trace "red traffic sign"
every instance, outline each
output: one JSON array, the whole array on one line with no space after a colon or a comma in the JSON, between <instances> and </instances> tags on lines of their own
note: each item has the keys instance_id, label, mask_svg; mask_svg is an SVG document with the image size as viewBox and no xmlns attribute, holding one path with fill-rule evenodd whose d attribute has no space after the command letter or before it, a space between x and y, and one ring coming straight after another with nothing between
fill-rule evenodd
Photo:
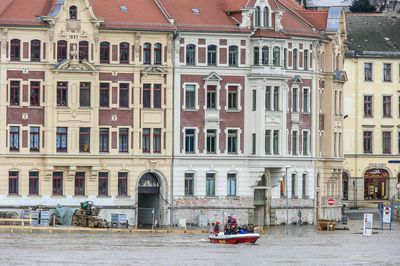
<instances>
[{"instance_id":1,"label":"red traffic sign","mask_svg":"<svg viewBox=\"0 0 400 266\"><path fill-rule=\"evenodd\" d=\"M329 206L333 206L335 204L335 200L333 198L329 198L327 202Z\"/></svg>"},{"instance_id":2,"label":"red traffic sign","mask_svg":"<svg viewBox=\"0 0 400 266\"><path fill-rule=\"evenodd\" d=\"M384 213L388 215L390 214L390 207L384 207Z\"/></svg>"}]
</instances>

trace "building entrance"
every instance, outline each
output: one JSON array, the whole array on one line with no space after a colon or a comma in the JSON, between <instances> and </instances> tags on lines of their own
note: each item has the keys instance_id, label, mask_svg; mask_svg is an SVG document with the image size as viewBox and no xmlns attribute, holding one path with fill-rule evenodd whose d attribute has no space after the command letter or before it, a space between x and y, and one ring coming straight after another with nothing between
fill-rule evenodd
<instances>
[{"instance_id":1,"label":"building entrance","mask_svg":"<svg viewBox=\"0 0 400 266\"><path fill-rule=\"evenodd\" d=\"M157 176L149 171L141 177L139 181L138 190L138 226L154 225L156 222L160 225L160 192L160 183Z\"/></svg>"},{"instance_id":2,"label":"building entrance","mask_svg":"<svg viewBox=\"0 0 400 266\"><path fill-rule=\"evenodd\" d=\"M364 175L364 199L373 200L381 200L388 199L388 186L389 174L386 170L382 169L369 169L371 170L366 171Z\"/></svg>"}]
</instances>

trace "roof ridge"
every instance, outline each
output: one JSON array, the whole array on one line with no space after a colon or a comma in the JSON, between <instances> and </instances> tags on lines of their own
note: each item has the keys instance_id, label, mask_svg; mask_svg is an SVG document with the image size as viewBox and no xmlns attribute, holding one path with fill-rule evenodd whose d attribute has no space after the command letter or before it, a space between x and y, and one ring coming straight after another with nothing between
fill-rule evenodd
<instances>
[{"instance_id":1,"label":"roof ridge","mask_svg":"<svg viewBox=\"0 0 400 266\"><path fill-rule=\"evenodd\" d=\"M3 15L11 6L15 1L16 0L8 0L10 1L6 7L1 11L0 16L4 16Z\"/></svg>"}]
</instances>

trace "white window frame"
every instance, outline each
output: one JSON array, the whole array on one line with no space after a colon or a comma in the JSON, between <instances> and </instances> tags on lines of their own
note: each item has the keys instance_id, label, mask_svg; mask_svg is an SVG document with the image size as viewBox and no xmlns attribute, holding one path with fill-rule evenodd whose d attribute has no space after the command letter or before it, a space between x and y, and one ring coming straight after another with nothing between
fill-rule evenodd
<instances>
[{"instance_id":1,"label":"white window frame","mask_svg":"<svg viewBox=\"0 0 400 266\"><path fill-rule=\"evenodd\" d=\"M204 179L204 196L207 198L211 198L218 197L218 173L216 171L212 170L209 170L205 172ZM214 195L207 195L207 174L214 174L214 182L215 180L214 187Z\"/></svg>"},{"instance_id":2,"label":"white window frame","mask_svg":"<svg viewBox=\"0 0 400 266\"><path fill-rule=\"evenodd\" d=\"M238 186L239 177L238 179L239 172L237 171L228 171L226 175L226 182L227 180L226 184L227 194L226 192L227 197L238 197L239 193L238 188L239 190L239 184ZM235 186L236 184L235 193L236 191L235 195L228 195L228 175L230 174L235 174L236 183Z\"/></svg>"},{"instance_id":3,"label":"white window frame","mask_svg":"<svg viewBox=\"0 0 400 266\"><path fill-rule=\"evenodd\" d=\"M303 100L302 103L302 110L300 110L304 113L310 113L310 103L311 95L310 97L311 91L310 87L303 87L302 90L302 97L303 95L302 100ZM307 91L308 91L307 101L308 105L307 104L307 109L308 110L304 111L304 92Z\"/></svg>"},{"instance_id":4,"label":"white window frame","mask_svg":"<svg viewBox=\"0 0 400 266\"><path fill-rule=\"evenodd\" d=\"M225 149L224 154L229 155L238 155L242 154L240 143L241 139L240 136L242 133L242 132L241 128L233 127L226 127L224 131L226 137L225 144ZM230 130L236 130L237 132L237 152L236 154L232 153L228 153L228 131Z\"/></svg>"},{"instance_id":5,"label":"white window frame","mask_svg":"<svg viewBox=\"0 0 400 266\"><path fill-rule=\"evenodd\" d=\"M219 111L221 109L220 102L220 94L221 86L219 81L205 81L203 88L205 93L204 94L204 104L203 109L206 110L211 111L215 110ZM216 86L216 96L215 94L216 100L216 108L214 109L208 109L207 106L207 87L209 86ZM196 96L196 101L197 99L197 94Z\"/></svg>"},{"instance_id":6,"label":"white window frame","mask_svg":"<svg viewBox=\"0 0 400 266\"><path fill-rule=\"evenodd\" d=\"M203 131L204 137L204 147L203 154L212 156L220 154L219 143L220 130L219 128L215 128L209 127L211 128L205 127ZM215 130L216 132L216 152L214 153L207 153L207 130Z\"/></svg>"},{"instance_id":7,"label":"white window frame","mask_svg":"<svg viewBox=\"0 0 400 266\"><path fill-rule=\"evenodd\" d=\"M199 153L198 146L198 137L199 129L196 127L183 127L182 129L183 141L183 145L181 151L182 154L187 154L189 156L194 154L198 154ZM191 130L189 129L195 130L195 140L194 153L187 153L185 152L186 140L186 131L187 129Z\"/></svg>"},{"instance_id":8,"label":"white window frame","mask_svg":"<svg viewBox=\"0 0 400 266\"><path fill-rule=\"evenodd\" d=\"M310 176L309 172L305 171L307 172L303 172L301 176L301 198L305 199L309 198L309 180L310 180L309 176ZM303 175L305 175L306 176L305 181L305 191L303 191Z\"/></svg>"},{"instance_id":9,"label":"white window frame","mask_svg":"<svg viewBox=\"0 0 400 266\"><path fill-rule=\"evenodd\" d=\"M190 170L186 170L188 171L184 171L183 176L184 185L183 186L183 196L186 197L193 197L197 196L197 191L196 186L197 188L196 184L197 178L196 171ZM193 174L193 195L185 195L185 177L186 173L191 174Z\"/></svg>"},{"instance_id":10,"label":"white window frame","mask_svg":"<svg viewBox=\"0 0 400 266\"><path fill-rule=\"evenodd\" d=\"M310 154L310 132L311 134L310 130L306 129L308 130L302 130L302 148L301 155L304 156L309 156ZM308 154L304 155L304 133L307 132L307 153Z\"/></svg>"},{"instance_id":11,"label":"white window frame","mask_svg":"<svg viewBox=\"0 0 400 266\"><path fill-rule=\"evenodd\" d=\"M199 84L197 83L187 82L189 83L184 82L182 86L183 92L183 97L182 110L187 111L198 111L199 109L198 100ZM186 106L186 86L189 85L194 85L195 87L195 109L187 109Z\"/></svg>"},{"instance_id":12,"label":"white window frame","mask_svg":"<svg viewBox=\"0 0 400 266\"><path fill-rule=\"evenodd\" d=\"M300 90L299 86L293 86L291 90L292 90L292 95L291 95L292 100L291 109L292 112L297 113L299 112L299 104L300 106L299 98ZM297 103L296 109L293 108L293 104L294 94L293 96L294 89L297 89L296 103Z\"/></svg>"},{"instance_id":13,"label":"white window frame","mask_svg":"<svg viewBox=\"0 0 400 266\"><path fill-rule=\"evenodd\" d=\"M291 155L294 156L299 156L299 130L292 130L291 133L290 138L291 136ZM293 132L296 132L296 154L293 154Z\"/></svg>"},{"instance_id":14,"label":"white window frame","mask_svg":"<svg viewBox=\"0 0 400 266\"><path fill-rule=\"evenodd\" d=\"M242 85L237 83L228 83L225 85L226 99L225 111L230 112L238 112L242 111L241 99L242 91ZM237 88L237 109L229 109L228 106L229 90L229 86L236 86ZM219 103L219 98L218 100L218 105Z\"/></svg>"}]
</instances>

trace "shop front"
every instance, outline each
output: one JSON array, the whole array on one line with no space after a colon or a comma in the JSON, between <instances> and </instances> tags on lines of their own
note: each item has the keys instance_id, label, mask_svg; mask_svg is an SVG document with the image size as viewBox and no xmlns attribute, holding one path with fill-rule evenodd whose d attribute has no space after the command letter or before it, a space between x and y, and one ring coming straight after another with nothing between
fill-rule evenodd
<instances>
[{"instance_id":1,"label":"shop front","mask_svg":"<svg viewBox=\"0 0 400 266\"><path fill-rule=\"evenodd\" d=\"M364 199L367 200L387 200L388 198L388 191L389 175L388 171L387 171L383 169L370 169L365 172L364 177Z\"/></svg>"}]
</instances>

